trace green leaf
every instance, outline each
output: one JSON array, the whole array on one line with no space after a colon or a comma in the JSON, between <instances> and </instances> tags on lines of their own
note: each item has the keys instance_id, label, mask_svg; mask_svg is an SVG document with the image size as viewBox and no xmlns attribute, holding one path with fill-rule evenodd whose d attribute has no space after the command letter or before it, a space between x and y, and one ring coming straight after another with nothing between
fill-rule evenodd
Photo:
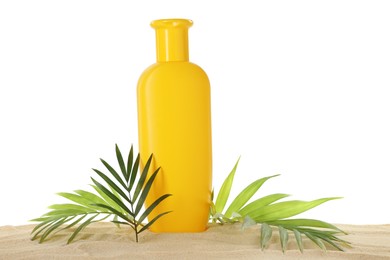
<instances>
[{"instance_id":1,"label":"green leaf","mask_svg":"<svg viewBox=\"0 0 390 260\"><path fill-rule=\"evenodd\" d=\"M132 145L128 156L127 165L126 178L125 178L128 183L129 183L130 176L132 171L133 163L133 147ZM130 190L131 190L131 188L127 189Z\"/></svg>"},{"instance_id":2,"label":"green leaf","mask_svg":"<svg viewBox=\"0 0 390 260\"><path fill-rule=\"evenodd\" d=\"M330 198L324 198L311 201L299 201L297 200L281 202L269 205L253 211L247 214L251 217L258 222L265 222L278 220L294 216L317 206L323 203L331 200L338 199L338 197L332 197Z\"/></svg>"},{"instance_id":3,"label":"green leaf","mask_svg":"<svg viewBox=\"0 0 390 260\"><path fill-rule=\"evenodd\" d=\"M256 200L248 204L240 210L239 211L240 214L244 216L248 214L250 212L260 208L268 205L274 202L289 196L290 195L285 194L281 194L277 193L279 194L274 194L263 197Z\"/></svg>"},{"instance_id":4,"label":"green leaf","mask_svg":"<svg viewBox=\"0 0 390 260\"><path fill-rule=\"evenodd\" d=\"M125 190L127 190L127 186L119 175L105 160L101 159L100 159L101 161L109 171L112 175L122 186ZM96 172L96 171L94 168L93 170Z\"/></svg>"},{"instance_id":5,"label":"green leaf","mask_svg":"<svg viewBox=\"0 0 390 260\"><path fill-rule=\"evenodd\" d=\"M324 234L320 234L319 236L318 234L318 237L326 242L335 248L340 251L344 251L343 249L334 242L331 240L333 239L328 236Z\"/></svg>"},{"instance_id":6,"label":"green leaf","mask_svg":"<svg viewBox=\"0 0 390 260\"><path fill-rule=\"evenodd\" d=\"M53 223L57 221L59 219L57 218L50 217L43 221L35 227L31 233L35 235L31 238L31 240L35 240L39 235L42 232L47 228Z\"/></svg>"},{"instance_id":7,"label":"green leaf","mask_svg":"<svg viewBox=\"0 0 390 260\"><path fill-rule=\"evenodd\" d=\"M92 201L86 197L76 194L64 192L61 192L56 194L58 195L76 203L89 208L94 208L90 205L94 202Z\"/></svg>"},{"instance_id":8,"label":"green leaf","mask_svg":"<svg viewBox=\"0 0 390 260\"><path fill-rule=\"evenodd\" d=\"M47 236L56 229L63 224L66 219L66 217L62 217L64 218L59 218L56 222L52 223L41 236L39 243L41 243L45 240Z\"/></svg>"},{"instance_id":9,"label":"green leaf","mask_svg":"<svg viewBox=\"0 0 390 260\"><path fill-rule=\"evenodd\" d=\"M107 204L107 202L102 198L91 192L86 191L82 190L75 190L75 192L83 198L87 199L89 201L89 205L98 203L103 204Z\"/></svg>"},{"instance_id":10,"label":"green leaf","mask_svg":"<svg viewBox=\"0 0 390 260\"><path fill-rule=\"evenodd\" d=\"M135 210L134 215L137 216L141 209L144 204L146 198L154 181L156 176L160 169L159 167L152 175L148 180L143 189L139 199Z\"/></svg>"},{"instance_id":11,"label":"green leaf","mask_svg":"<svg viewBox=\"0 0 390 260\"><path fill-rule=\"evenodd\" d=\"M34 222L40 222L48 220L49 218L53 218L52 217L48 217L44 215L41 217L37 218L29 220L29 221Z\"/></svg>"},{"instance_id":12,"label":"green leaf","mask_svg":"<svg viewBox=\"0 0 390 260\"><path fill-rule=\"evenodd\" d=\"M123 198L129 202L131 202L127 195L125 194L121 188L120 188L110 179L103 173L100 171L96 169L92 169L110 186L110 188L116 189L114 190Z\"/></svg>"},{"instance_id":13,"label":"green leaf","mask_svg":"<svg viewBox=\"0 0 390 260\"><path fill-rule=\"evenodd\" d=\"M146 164L138 181L134 194L132 199L132 203L135 203L144 185L147 175L152 159L152 155L151 155L148 160Z\"/></svg>"},{"instance_id":14,"label":"green leaf","mask_svg":"<svg viewBox=\"0 0 390 260\"><path fill-rule=\"evenodd\" d=\"M144 226L142 228L140 231L137 232L140 233L147 229L148 228L155 222L160 218L165 215L173 211L167 211L169 212L165 212L160 214L150 221Z\"/></svg>"},{"instance_id":15,"label":"green leaf","mask_svg":"<svg viewBox=\"0 0 390 260\"><path fill-rule=\"evenodd\" d=\"M122 198L121 197L118 193L117 191L116 193L116 191L113 187L109 186L109 187L111 191L115 196L116 197L121 201L123 202Z\"/></svg>"},{"instance_id":16,"label":"green leaf","mask_svg":"<svg viewBox=\"0 0 390 260\"><path fill-rule=\"evenodd\" d=\"M265 177L257 180L252 183L245 188L233 201L230 205L224 215L228 218L230 218L233 212L236 212L240 210L246 203L258 190L264 183L265 181L279 175L272 175L274 176Z\"/></svg>"},{"instance_id":17,"label":"green leaf","mask_svg":"<svg viewBox=\"0 0 390 260\"><path fill-rule=\"evenodd\" d=\"M326 247L325 246L320 239L319 239L315 236L314 236L308 232L304 232L304 233L306 236L307 237L311 240L319 247L323 250L326 251Z\"/></svg>"},{"instance_id":18,"label":"green leaf","mask_svg":"<svg viewBox=\"0 0 390 260\"><path fill-rule=\"evenodd\" d=\"M215 205L212 200L210 204L210 208L209 217L210 217L214 216L216 213Z\"/></svg>"},{"instance_id":19,"label":"green leaf","mask_svg":"<svg viewBox=\"0 0 390 260\"><path fill-rule=\"evenodd\" d=\"M73 210L83 212L90 212L91 210L90 208L86 208L86 207L75 204L54 204L48 207L50 209L65 211L69 210L69 211L73 212Z\"/></svg>"},{"instance_id":20,"label":"green leaf","mask_svg":"<svg viewBox=\"0 0 390 260\"><path fill-rule=\"evenodd\" d=\"M58 209L54 210L53 210L46 213L45 216L54 216L58 218L61 217L75 215L80 214L84 214L89 212L88 210L70 209Z\"/></svg>"},{"instance_id":21,"label":"green leaf","mask_svg":"<svg viewBox=\"0 0 390 260\"><path fill-rule=\"evenodd\" d=\"M129 214L133 216L133 212L131 212L125 204L114 195L114 194L101 184L95 180L91 177L92 180L99 189L101 190L112 200L123 210L127 212ZM97 206L101 206L103 205L99 205Z\"/></svg>"},{"instance_id":22,"label":"green leaf","mask_svg":"<svg viewBox=\"0 0 390 260\"><path fill-rule=\"evenodd\" d=\"M127 173L123 158L121 153L117 144L115 146L116 154L118 162L119 165L122 173L122 175L125 179L127 183L128 179L125 177L127 177ZM127 189L127 185L124 185L124 188Z\"/></svg>"},{"instance_id":23,"label":"green leaf","mask_svg":"<svg viewBox=\"0 0 390 260\"><path fill-rule=\"evenodd\" d=\"M83 215L70 224L64 228L62 229L67 229L72 227L74 226L84 219L87 215L86 213L85 215Z\"/></svg>"},{"instance_id":24,"label":"green leaf","mask_svg":"<svg viewBox=\"0 0 390 260\"><path fill-rule=\"evenodd\" d=\"M144 226L142 222L159 203L171 195L170 193L162 196L152 203L143 213L140 220L135 217L140 212L158 172L159 168L148 178L148 172L151 166L152 160L152 154L149 158L139 178L137 179L140 161L140 157L139 153L133 165L133 146L130 150L126 166L118 145L115 145L116 155L121 172L118 174L105 160L101 159L102 162L110 172L112 176L109 176L98 170L93 169L105 182L106 187L99 182L92 178L94 185L91 185L97 194L90 192L76 189L75 193L61 193L57 194L74 203L55 204L48 207L52 210L42 216L31 221L41 222L31 231L33 241L40 236L40 241L42 242L55 231L59 232L79 224L79 225L67 241L71 243L78 234L90 223L102 221L113 215L112 223L129 225L135 230L136 242L138 242L138 234L148 228L161 217L170 212L165 212L158 215ZM138 202L134 209L137 214L133 212L134 202ZM131 205L131 211L128 207L126 201ZM87 215L93 215L87 219ZM121 221L117 220L121 217Z\"/></svg>"},{"instance_id":25,"label":"green leaf","mask_svg":"<svg viewBox=\"0 0 390 260\"><path fill-rule=\"evenodd\" d=\"M120 223L115 223L119 221L119 219L118 215L114 215L114 217L112 221L110 222L113 222L119 229L120 227Z\"/></svg>"},{"instance_id":26,"label":"green leaf","mask_svg":"<svg viewBox=\"0 0 390 260\"><path fill-rule=\"evenodd\" d=\"M133 221L127 217L127 216L114 208L108 205L102 204L97 204L97 206L103 207L109 210L113 213L118 216L124 220L128 221L130 223Z\"/></svg>"},{"instance_id":27,"label":"green leaf","mask_svg":"<svg viewBox=\"0 0 390 260\"><path fill-rule=\"evenodd\" d=\"M235 212L234 211L231 215L231 219L241 219L242 217L239 213Z\"/></svg>"},{"instance_id":28,"label":"green leaf","mask_svg":"<svg viewBox=\"0 0 390 260\"><path fill-rule=\"evenodd\" d=\"M131 173L130 178L129 191L132 190L132 189L134 185L137 174L139 168L140 158L140 154L138 153L136 160L134 163Z\"/></svg>"},{"instance_id":29,"label":"green leaf","mask_svg":"<svg viewBox=\"0 0 390 260\"><path fill-rule=\"evenodd\" d=\"M252 226L256 225L257 224L253 219L248 216L245 216L243 221L241 229L244 230L249 227Z\"/></svg>"},{"instance_id":30,"label":"green leaf","mask_svg":"<svg viewBox=\"0 0 390 260\"><path fill-rule=\"evenodd\" d=\"M156 200L145 210L141 216L138 221L140 223L149 215L152 210L164 200L168 197L173 195L169 194L166 194L164 195L163 195Z\"/></svg>"},{"instance_id":31,"label":"green leaf","mask_svg":"<svg viewBox=\"0 0 390 260\"><path fill-rule=\"evenodd\" d=\"M39 229L39 228L52 221L52 218L38 218L41 220L38 220L34 219L29 221L39 221L42 223L37 224L33 229L30 234L32 234Z\"/></svg>"},{"instance_id":32,"label":"green leaf","mask_svg":"<svg viewBox=\"0 0 390 260\"><path fill-rule=\"evenodd\" d=\"M261 236L260 243L261 249L264 250L268 243L272 235L272 228L266 223L262 223L260 233L261 231Z\"/></svg>"},{"instance_id":33,"label":"green leaf","mask_svg":"<svg viewBox=\"0 0 390 260\"><path fill-rule=\"evenodd\" d=\"M302 254L303 252L303 246L301 234L298 230L294 229L292 230L296 239L297 244L299 249Z\"/></svg>"},{"instance_id":34,"label":"green leaf","mask_svg":"<svg viewBox=\"0 0 390 260\"><path fill-rule=\"evenodd\" d=\"M84 215L65 227L57 231L58 232L62 231L63 230L68 229L74 226L84 219L87 215L86 213L85 215ZM92 222L97 222L102 221L109 217L112 214L106 213L108 214L104 217L98 220ZM67 222L69 222L78 216L74 216L69 218L65 221ZM100 213L96 213L99 215L100 215Z\"/></svg>"},{"instance_id":35,"label":"green leaf","mask_svg":"<svg viewBox=\"0 0 390 260\"><path fill-rule=\"evenodd\" d=\"M104 199L104 203L100 203L103 204L108 205L112 207L121 212L125 212L119 205L118 206L114 200L113 200L103 192L100 188L95 185L91 185L94 189L95 191L99 193L100 196ZM99 203L94 203L97 204L101 204Z\"/></svg>"},{"instance_id":36,"label":"green leaf","mask_svg":"<svg viewBox=\"0 0 390 260\"><path fill-rule=\"evenodd\" d=\"M117 224L118 228L120 224L124 225L128 225L131 226L129 223L120 221L112 220L114 221L110 221L113 222L115 224Z\"/></svg>"},{"instance_id":37,"label":"green leaf","mask_svg":"<svg viewBox=\"0 0 390 260\"><path fill-rule=\"evenodd\" d=\"M216 200L215 207L217 213L222 213L223 210L229 197L234 178L235 174L240 158L239 157L235 165L230 173L223 183L221 187Z\"/></svg>"},{"instance_id":38,"label":"green leaf","mask_svg":"<svg viewBox=\"0 0 390 260\"><path fill-rule=\"evenodd\" d=\"M298 227L294 227L284 226L289 229L295 228L302 233L304 232L308 232L312 234L319 235L326 235L326 236L338 239L333 235L340 233L340 231L333 230L321 229L312 228Z\"/></svg>"},{"instance_id":39,"label":"green leaf","mask_svg":"<svg viewBox=\"0 0 390 260\"><path fill-rule=\"evenodd\" d=\"M95 217L97 217L98 214L96 214L94 215L79 226L73 233L69 239L68 238L67 244L71 243L74 239L84 228L90 224Z\"/></svg>"},{"instance_id":40,"label":"green leaf","mask_svg":"<svg viewBox=\"0 0 390 260\"><path fill-rule=\"evenodd\" d=\"M304 227L313 227L336 230L343 233L346 233L335 226L329 223L318 220L312 219L285 219L287 220L282 220L268 221L267 223L271 225L293 226Z\"/></svg>"},{"instance_id":41,"label":"green leaf","mask_svg":"<svg viewBox=\"0 0 390 260\"><path fill-rule=\"evenodd\" d=\"M279 228L279 232L281 245L283 253L285 253L285 250L286 252L289 237L288 232L286 229L281 226L277 227Z\"/></svg>"},{"instance_id":42,"label":"green leaf","mask_svg":"<svg viewBox=\"0 0 390 260\"><path fill-rule=\"evenodd\" d=\"M334 235L341 232L337 231L335 231L329 230L331 231L326 230L322 230L309 228L296 228L302 233L308 233L321 239L322 239L326 238L331 240L342 244L345 246L349 246L350 242L348 242L339 238Z\"/></svg>"},{"instance_id":43,"label":"green leaf","mask_svg":"<svg viewBox=\"0 0 390 260\"><path fill-rule=\"evenodd\" d=\"M216 214L212 215L212 219L215 219L220 221L222 225L223 224L226 222L222 221L222 220L225 216L221 213L214 213Z\"/></svg>"}]
</instances>

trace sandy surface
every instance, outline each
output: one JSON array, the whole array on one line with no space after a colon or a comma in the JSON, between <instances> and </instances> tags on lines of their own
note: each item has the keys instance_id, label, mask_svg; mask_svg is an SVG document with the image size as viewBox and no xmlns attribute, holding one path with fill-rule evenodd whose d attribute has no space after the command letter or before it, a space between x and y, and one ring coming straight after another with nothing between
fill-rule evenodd
<instances>
[{"instance_id":1,"label":"sandy surface","mask_svg":"<svg viewBox=\"0 0 390 260\"><path fill-rule=\"evenodd\" d=\"M239 225L211 226L206 232L189 234L156 234L146 231L141 234L139 243L134 243L134 233L127 227L118 228L111 223L95 223L86 228L71 245L66 245L66 241L69 236L68 232L57 233L52 239L42 244L30 240L30 235L33 225L17 226L0 226L0 259L116 259L260 259L371 259L390 259L390 225L369 225L365 226L347 225L337 225L350 234L341 238L351 241L353 248L347 248L345 252L341 252L330 249L326 252L316 248L308 241L304 241L305 248L304 255L298 250L292 238L289 243L289 249L284 255L281 251L276 232L268 248L264 251L259 250L259 227L253 227L242 232Z\"/></svg>"}]
</instances>

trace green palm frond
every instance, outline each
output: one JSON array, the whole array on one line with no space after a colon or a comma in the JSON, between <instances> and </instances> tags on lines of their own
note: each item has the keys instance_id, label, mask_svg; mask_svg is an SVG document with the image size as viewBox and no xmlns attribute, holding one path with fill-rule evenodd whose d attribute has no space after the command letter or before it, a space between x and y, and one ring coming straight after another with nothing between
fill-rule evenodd
<instances>
[{"instance_id":1,"label":"green palm frond","mask_svg":"<svg viewBox=\"0 0 390 260\"><path fill-rule=\"evenodd\" d=\"M134 162L133 158L133 147L131 147L126 165L124 161L123 157L117 145L115 147L116 155L120 171L116 171L112 166L102 159L101 161L110 175L96 169L92 170L101 178L101 182L91 177L93 183L92 187L96 193L82 190L77 190L72 193L61 192L57 194L67 200L71 203L57 204L49 206L50 211L39 218L33 219L34 222L39 222L32 231L32 240L38 240L41 244L52 235L66 229L76 227L66 243L70 244L80 232L91 223L102 221L111 218L111 222L118 225L122 224L130 226L135 232L135 239L137 243L139 234L145 230L161 217L170 212L165 212L160 214L146 224L142 223L157 206L172 194L165 194L152 203L149 207L142 211L142 207L159 170L157 170L147 178L152 158L152 154L149 158L141 174L138 173L140 158L139 153Z\"/></svg>"},{"instance_id":2,"label":"green palm frond","mask_svg":"<svg viewBox=\"0 0 390 260\"><path fill-rule=\"evenodd\" d=\"M279 202L290 195L281 193L273 194L256 199L248 204L248 202L266 181L280 175L275 175L261 178L253 182L240 192L231 203L225 212L224 209L228 200L233 183L239 160L238 159L232 170L223 183L219 192L216 200L211 203L210 212L210 220L214 223L218 222L219 224L242 222L242 230L253 225L261 224L260 233L260 246L262 250L265 249L271 238L273 233L273 227L278 229L281 246L283 253L286 250L289 237L289 232L294 234L299 250L303 252L302 236L305 236L322 249L325 250L327 244L338 250L342 250L350 243L341 239L335 235L346 233L333 225L319 220L309 219L290 219L295 216L318 206L328 201L339 199L339 197L335 197L323 198L311 201L292 200Z\"/></svg>"}]
</instances>

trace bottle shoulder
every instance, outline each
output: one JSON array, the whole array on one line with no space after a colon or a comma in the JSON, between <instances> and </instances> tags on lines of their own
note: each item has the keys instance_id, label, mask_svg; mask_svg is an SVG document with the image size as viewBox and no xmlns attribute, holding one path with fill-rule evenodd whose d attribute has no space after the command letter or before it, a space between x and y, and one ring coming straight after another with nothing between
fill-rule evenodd
<instances>
[{"instance_id":1,"label":"bottle shoulder","mask_svg":"<svg viewBox=\"0 0 390 260\"><path fill-rule=\"evenodd\" d=\"M194 63L190 62L160 62L153 64L144 70L142 74L141 73L141 77L149 75L164 73L176 73L185 74L189 73L196 74L208 77L207 76L206 72L198 65Z\"/></svg>"},{"instance_id":2,"label":"bottle shoulder","mask_svg":"<svg viewBox=\"0 0 390 260\"><path fill-rule=\"evenodd\" d=\"M193 63L187 62L163 62L159 63L156 63L148 67L141 75L138 82L138 87L143 88L147 86L149 87L157 85L166 85L174 86L194 84L198 86L204 86L205 89L209 89L210 84L209 79L207 75L203 69L199 66Z\"/></svg>"}]
</instances>

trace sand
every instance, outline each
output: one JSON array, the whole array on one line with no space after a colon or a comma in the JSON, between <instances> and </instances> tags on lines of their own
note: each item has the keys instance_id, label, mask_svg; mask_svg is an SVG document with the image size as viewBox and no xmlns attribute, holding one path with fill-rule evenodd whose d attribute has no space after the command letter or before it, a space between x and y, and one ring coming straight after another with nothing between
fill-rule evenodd
<instances>
[{"instance_id":1,"label":"sand","mask_svg":"<svg viewBox=\"0 0 390 260\"><path fill-rule=\"evenodd\" d=\"M33 225L15 226L0 226L0 259L102 259L348 259L390 259L390 225L336 225L349 233L349 235L341 237L351 242L353 247L343 252L328 249L326 253L315 247L308 241L304 241L305 249L302 255L297 248L293 239L290 240L288 250L285 254L281 252L277 234L264 252L259 249L259 227L253 227L242 232L239 225L213 225L205 232L200 233L164 234L157 234L146 231L141 234L139 244L135 243L134 235L128 227L118 228L111 223L94 223L87 227L70 245L66 245L66 241L69 236L68 232L57 233L52 239L42 244L30 240L30 235Z\"/></svg>"}]
</instances>

